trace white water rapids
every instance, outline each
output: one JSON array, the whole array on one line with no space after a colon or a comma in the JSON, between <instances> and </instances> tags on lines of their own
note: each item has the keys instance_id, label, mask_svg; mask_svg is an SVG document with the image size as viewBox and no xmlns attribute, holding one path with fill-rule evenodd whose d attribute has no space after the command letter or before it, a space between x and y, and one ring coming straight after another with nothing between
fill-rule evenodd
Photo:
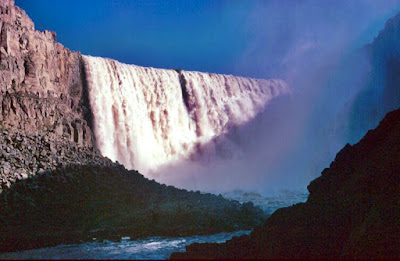
<instances>
[{"instance_id":1,"label":"white water rapids","mask_svg":"<svg viewBox=\"0 0 400 261\"><path fill-rule=\"evenodd\" d=\"M136 169L146 174L150 174L166 164L189 158L203 145L228 132L231 127L247 123L263 110L270 100L289 91L288 86L281 80L262 80L215 74L150 68L124 64L110 59L88 56L84 56L85 66L91 107L94 119L94 129L97 145L103 155L114 161L118 161L130 169Z\"/></svg>"}]
</instances>

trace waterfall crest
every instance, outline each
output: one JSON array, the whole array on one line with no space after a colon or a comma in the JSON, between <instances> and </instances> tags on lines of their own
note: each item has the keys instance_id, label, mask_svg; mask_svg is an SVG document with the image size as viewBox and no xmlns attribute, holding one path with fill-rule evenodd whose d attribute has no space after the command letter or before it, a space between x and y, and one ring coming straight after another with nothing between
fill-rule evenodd
<instances>
[{"instance_id":1,"label":"waterfall crest","mask_svg":"<svg viewBox=\"0 0 400 261\"><path fill-rule=\"evenodd\" d=\"M223 134L228 132L230 127L244 124L252 119L265 108L269 101L278 96L290 92L287 86L282 80L264 80L206 73L175 70L158 69L124 64L113 60L98 57L84 56L91 107L94 121L94 130L97 145L103 155L123 164L128 168L133 168L147 174L157 170L163 165L189 157L198 147Z\"/></svg>"}]
</instances>

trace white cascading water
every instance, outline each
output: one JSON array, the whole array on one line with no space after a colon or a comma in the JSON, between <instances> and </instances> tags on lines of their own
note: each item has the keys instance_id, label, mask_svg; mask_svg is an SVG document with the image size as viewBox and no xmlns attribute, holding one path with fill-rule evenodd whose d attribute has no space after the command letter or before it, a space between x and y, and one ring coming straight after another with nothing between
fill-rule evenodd
<instances>
[{"instance_id":1,"label":"white cascading water","mask_svg":"<svg viewBox=\"0 0 400 261\"><path fill-rule=\"evenodd\" d=\"M147 175L159 169L162 165L188 158L200 146L223 134L227 133L230 127L244 124L252 119L263 110L269 101L275 97L290 91L284 81L276 80L262 80L215 74L150 68L124 64L113 60L98 57L84 56L91 107L94 118L94 129L97 145L103 155L123 164L129 169L136 169Z\"/></svg>"}]
</instances>

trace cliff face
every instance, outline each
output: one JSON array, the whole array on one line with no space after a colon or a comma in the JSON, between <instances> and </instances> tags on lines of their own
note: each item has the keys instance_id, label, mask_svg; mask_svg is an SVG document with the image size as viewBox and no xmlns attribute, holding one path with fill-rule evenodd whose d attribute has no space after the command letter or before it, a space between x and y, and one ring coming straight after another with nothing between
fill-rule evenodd
<instances>
[{"instance_id":1,"label":"cliff face","mask_svg":"<svg viewBox=\"0 0 400 261\"><path fill-rule=\"evenodd\" d=\"M65 151L72 149L76 145L82 147L90 147L93 142L93 136L86 120L89 111L84 85L84 71L81 55L76 52L72 52L56 42L56 34L48 31L41 32L35 31L33 23L23 10L16 6L12 0L1 0L0 5L0 130L6 130L0 137L0 194L2 187L9 187L11 183L18 179L36 174L40 169L52 169L58 165L57 160L66 163L71 161L64 157ZM25 138L40 139L46 136L47 144L70 144L61 149L51 149L40 142L34 142L28 146ZM42 150L46 150L56 158L52 159L44 152L40 155ZM87 154L80 157L87 158Z\"/></svg>"},{"instance_id":2,"label":"cliff face","mask_svg":"<svg viewBox=\"0 0 400 261\"><path fill-rule=\"evenodd\" d=\"M338 154L330 166L322 172L322 176L311 182L308 188L310 194L306 203L301 203L290 207L277 210L266 222L263 226L257 228L248 236L233 239L224 244L195 244L187 247L187 253L176 253L172 257L177 259L182 258L229 258L233 259L276 258L349 258L354 259L385 258L400 259L400 149L400 110L389 113L375 130L369 131L366 135L358 144L345 146Z\"/></svg>"},{"instance_id":3,"label":"cliff face","mask_svg":"<svg viewBox=\"0 0 400 261\"><path fill-rule=\"evenodd\" d=\"M81 55L64 48L61 44L56 42L56 36L54 32L47 31L41 32L34 30L34 24L22 9L14 5L14 1L6 0L0 2L0 90L1 94L0 99L1 108L0 118L2 127L39 131L56 131L69 134L72 140L84 144L91 144L91 133L86 122L82 120L83 114L80 102L83 95L83 87L81 65Z\"/></svg>"},{"instance_id":4,"label":"cliff face","mask_svg":"<svg viewBox=\"0 0 400 261\"><path fill-rule=\"evenodd\" d=\"M370 65L369 71L365 78L365 82L364 86L356 97L350 110L350 114L348 132L348 137L351 142L357 142L368 129L375 128L387 112L399 108L400 104L400 42L399 38L400 32L400 13L387 22L384 28L371 44L367 45L362 51L366 52Z\"/></svg>"}]
</instances>

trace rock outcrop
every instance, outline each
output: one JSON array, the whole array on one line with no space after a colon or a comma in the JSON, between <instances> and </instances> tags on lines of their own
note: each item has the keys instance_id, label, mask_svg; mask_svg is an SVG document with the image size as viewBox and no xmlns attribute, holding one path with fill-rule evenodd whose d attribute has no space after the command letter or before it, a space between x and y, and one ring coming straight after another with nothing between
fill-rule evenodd
<instances>
[{"instance_id":1,"label":"rock outcrop","mask_svg":"<svg viewBox=\"0 0 400 261\"><path fill-rule=\"evenodd\" d=\"M60 125L63 131L65 127L65 121L70 122L69 127L76 132L80 132L86 125L82 123L81 126L71 126L75 119L84 118L80 102L83 96L83 89L81 61L81 55L76 52L72 52L57 42L55 33L48 31L40 32L34 30L34 24L22 9L14 5L14 1L5 0L0 2L0 72L1 112L0 116L3 127L14 127L27 130L54 130ZM82 143L91 141L90 135L79 137L74 137L74 133L70 131L71 139L78 140Z\"/></svg>"},{"instance_id":2,"label":"rock outcrop","mask_svg":"<svg viewBox=\"0 0 400 261\"><path fill-rule=\"evenodd\" d=\"M0 181L3 185L0 189L0 194L3 189L10 188L11 185L18 180L25 179L39 173L65 167L69 165L88 165L111 166L115 164L108 159L103 157L98 150L93 147L85 146L75 142L71 142L68 135L58 135L52 132L36 132L32 133L25 131L11 130L0 131L0 174L1 172Z\"/></svg>"},{"instance_id":3,"label":"rock outcrop","mask_svg":"<svg viewBox=\"0 0 400 261\"><path fill-rule=\"evenodd\" d=\"M242 204L236 201L231 201L219 196L177 189L171 186L162 185L147 179L135 171L128 171L123 166L114 164L104 167L97 165L72 165L52 171L47 171L25 180L18 181L0 195L0 252L10 252L19 250L71 243L92 242L94 237L101 242L104 239L120 241L122 236L128 236L132 239L154 236L162 236L171 237L218 233L224 231L247 230L265 221L265 214L261 209L254 207L252 203Z\"/></svg>"},{"instance_id":4,"label":"rock outcrop","mask_svg":"<svg viewBox=\"0 0 400 261\"><path fill-rule=\"evenodd\" d=\"M45 137L54 144L58 144L58 140L67 140L71 142L66 148L77 145L90 148L93 143L93 136L90 127L90 108L87 101L88 97L85 88L85 74L81 54L71 51L56 42L56 33L48 31L41 32L35 31L33 22L22 9L16 6L12 0L1 0L0 5L0 130L6 130L12 132L18 132L21 136L31 138L35 140ZM22 175L19 169L25 166L13 165L13 156L18 155L14 150L13 145L6 142L1 145L7 150L0 155L0 194L2 188L7 187L20 176L33 175L41 168L47 168L46 163L35 158L40 166L28 168ZM25 155L24 160L34 165L30 160L32 155ZM2 141L6 138L8 132L3 132ZM40 149L40 144L30 144ZM45 161L50 160L44 156Z\"/></svg>"},{"instance_id":5,"label":"rock outcrop","mask_svg":"<svg viewBox=\"0 0 400 261\"><path fill-rule=\"evenodd\" d=\"M356 142L362 137L366 130L375 128L386 113L399 108L400 104L400 42L399 38L400 32L400 12L394 17L387 21L385 27L374 40L374 41L366 46L360 51L365 52L368 58L370 66L368 73L363 80L363 87L355 98L350 111L348 134L348 139L352 142Z\"/></svg>"},{"instance_id":6,"label":"rock outcrop","mask_svg":"<svg viewBox=\"0 0 400 261\"><path fill-rule=\"evenodd\" d=\"M263 226L257 228L248 236L233 239L223 244L196 244L188 246L186 253L176 253L172 255L172 259L275 259L279 258L326 259L400 259L400 121L400 110L389 113L375 130L369 131L360 142L352 146L348 144L339 152L329 168L325 169L320 177L310 183L308 187L310 194L306 203L302 203L289 207L280 209L273 213Z\"/></svg>"}]
</instances>

